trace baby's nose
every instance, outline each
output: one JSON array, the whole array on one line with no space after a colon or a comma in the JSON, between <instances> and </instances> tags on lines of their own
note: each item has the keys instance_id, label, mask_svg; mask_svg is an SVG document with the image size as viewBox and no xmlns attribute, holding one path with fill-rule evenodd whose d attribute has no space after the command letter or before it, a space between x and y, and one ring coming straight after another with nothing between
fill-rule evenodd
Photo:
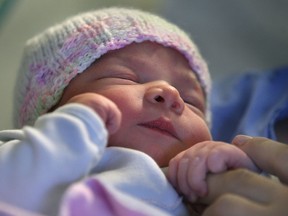
<instances>
[{"instance_id":1,"label":"baby's nose","mask_svg":"<svg viewBox=\"0 0 288 216\"><path fill-rule=\"evenodd\" d=\"M147 90L145 96L146 100L151 103L154 104L161 106L166 109L169 109L177 114L182 114L185 105L183 100L180 95L177 89L166 82L162 81L164 82L158 82L153 85L149 88Z\"/></svg>"}]
</instances>

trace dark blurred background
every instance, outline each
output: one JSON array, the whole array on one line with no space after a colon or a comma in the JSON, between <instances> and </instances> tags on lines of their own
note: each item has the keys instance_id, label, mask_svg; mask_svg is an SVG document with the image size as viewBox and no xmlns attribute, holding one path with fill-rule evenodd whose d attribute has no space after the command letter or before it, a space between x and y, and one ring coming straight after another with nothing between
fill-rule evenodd
<instances>
[{"instance_id":1,"label":"dark blurred background","mask_svg":"<svg viewBox=\"0 0 288 216\"><path fill-rule=\"evenodd\" d=\"M138 8L158 14L175 23L188 32L198 45L209 66L213 78L216 79L227 74L240 73L250 70L262 71L288 65L288 0L264 0L258 1L244 0L238 1L176 0L70 0L0 0L0 98L1 102L0 115L0 130L12 128L12 107L14 83L25 41L46 28L76 13L108 6L125 6Z\"/></svg>"}]
</instances>

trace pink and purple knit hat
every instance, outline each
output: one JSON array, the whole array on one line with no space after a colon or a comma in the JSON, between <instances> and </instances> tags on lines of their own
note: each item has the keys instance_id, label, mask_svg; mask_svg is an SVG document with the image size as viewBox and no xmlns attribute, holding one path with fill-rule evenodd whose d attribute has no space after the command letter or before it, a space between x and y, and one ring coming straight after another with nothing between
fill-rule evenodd
<instances>
[{"instance_id":1,"label":"pink and purple knit hat","mask_svg":"<svg viewBox=\"0 0 288 216\"><path fill-rule=\"evenodd\" d=\"M156 42L164 46L176 49L186 57L192 69L196 74L207 96L210 90L210 77L206 63L201 56L196 46L186 33L173 24L155 15L135 9L117 8L108 8L84 13L73 17L59 24L48 29L41 34L29 40L26 45L16 85L15 94L14 123L16 127L20 127L33 124L37 117L45 113L59 101L64 89L77 74L81 73L93 63L97 59L109 51L122 48L134 42L139 43L145 41L149 41Z\"/></svg>"}]
</instances>

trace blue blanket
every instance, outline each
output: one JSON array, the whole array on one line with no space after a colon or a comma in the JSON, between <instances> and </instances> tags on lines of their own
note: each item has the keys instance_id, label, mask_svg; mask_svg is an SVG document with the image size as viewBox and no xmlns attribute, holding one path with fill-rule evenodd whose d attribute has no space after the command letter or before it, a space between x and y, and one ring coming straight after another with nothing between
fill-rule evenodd
<instances>
[{"instance_id":1,"label":"blue blanket","mask_svg":"<svg viewBox=\"0 0 288 216\"><path fill-rule=\"evenodd\" d=\"M215 80L212 90L211 100L212 114L212 132L214 140L220 140L230 142L236 134L244 134L254 136L264 136L272 139L276 139L274 128L276 122L288 117L288 67L267 71L260 72L258 71L243 73L236 75L230 75L220 79Z\"/></svg>"}]
</instances>

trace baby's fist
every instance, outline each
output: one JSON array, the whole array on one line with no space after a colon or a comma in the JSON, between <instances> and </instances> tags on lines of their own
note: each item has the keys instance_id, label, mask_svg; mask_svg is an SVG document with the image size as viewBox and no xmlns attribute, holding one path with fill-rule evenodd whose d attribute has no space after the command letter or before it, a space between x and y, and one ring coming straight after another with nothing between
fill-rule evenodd
<instances>
[{"instance_id":1,"label":"baby's fist","mask_svg":"<svg viewBox=\"0 0 288 216\"><path fill-rule=\"evenodd\" d=\"M121 121L121 113L119 109L114 102L107 98L99 94L93 93L84 93L75 96L70 99L69 99L67 103L79 103L87 106L93 109L101 118L105 124L106 128L108 131L110 135L114 133L119 129Z\"/></svg>"}]
</instances>

